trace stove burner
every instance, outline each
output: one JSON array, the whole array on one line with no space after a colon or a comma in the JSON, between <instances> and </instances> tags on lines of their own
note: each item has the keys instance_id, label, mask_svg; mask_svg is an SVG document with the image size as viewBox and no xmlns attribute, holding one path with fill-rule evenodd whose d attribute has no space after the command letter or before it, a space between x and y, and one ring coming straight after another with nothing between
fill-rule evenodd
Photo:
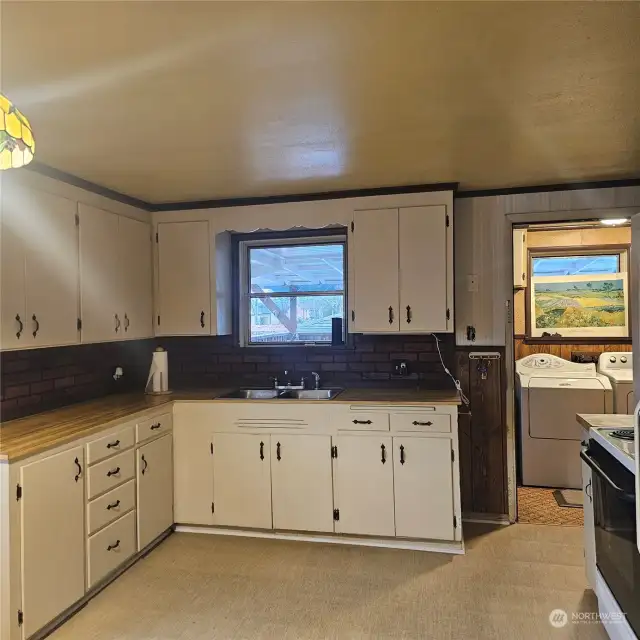
<instances>
[{"instance_id":1,"label":"stove burner","mask_svg":"<svg viewBox=\"0 0 640 640\"><path fill-rule=\"evenodd\" d=\"M621 429L612 432L611 437L617 438L623 440L631 441L634 440L634 429Z\"/></svg>"}]
</instances>

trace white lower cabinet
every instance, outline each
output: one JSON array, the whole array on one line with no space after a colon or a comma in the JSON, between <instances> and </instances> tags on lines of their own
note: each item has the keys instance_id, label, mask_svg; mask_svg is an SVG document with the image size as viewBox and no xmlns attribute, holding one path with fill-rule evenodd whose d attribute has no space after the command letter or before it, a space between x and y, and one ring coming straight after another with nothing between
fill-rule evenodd
<instances>
[{"instance_id":1,"label":"white lower cabinet","mask_svg":"<svg viewBox=\"0 0 640 640\"><path fill-rule=\"evenodd\" d=\"M271 482L270 434L242 434L216 433L213 437L214 457L213 467L214 515L214 523L218 525L266 529L272 529Z\"/></svg>"},{"instance_id":2,"label":"white lower cabinet","mask_svg":"<svg viewBox=\"0 0 640 640\"><path fill-rule=\"evenodd\" d=\"M595 531L594 517L593 498L592 470L585 462L581 462L582 472L584 513L584 526L583 530L584 540L584 546L585 568L589 586L595 590L597 573L596 562Z\"/></svg>"},{"instance_id":3,"label":"white lower cabinet","mask_svg":"<svg viewBox=\"0 0 640 640\"><path fill-rule=\"evenodd\" d=\"M146 444L137 450L137 488L138 550L141 550L154 540L173 524L173 468L172 435L168 434Z\"/></svg>"},{"instance_id":4,"label":"white lower cabinet","mask_svg":"<svg viewBox=\"0 0 640 640\"><path fill-rule=\"evenodd\" d=\"M393 437L395 516L396 536L400 537L450 540L454 540L454 513L452 459L450 438Z\"/></svg>"},{"instance_id":5,"label":"white lower cabinet","mask_svg":"<svg viewBox=\"0 0 640 640\"><path fill-rule=\"evenodd\" d=\"M272 434L271 439L271 463L273 514L273 529L321 532L334 532L331 451L331 437L323 435L282 435Z\"/></svg>"},{"instance_id":6,"label":"white lower cabinet","mask_svg":"<svg viewBox=\"0 0 640 640\"><path fill-rule=\"evenodd\" d=\"M20 502L21 538L23 637L27 638L51 621L76 601L83 597L85 590L84 566L85 562L84 542L85 538L84 523L85 498L84 493L84 447L77 447L23 466L20 470L20 484L23 494Z\"/></svg>"},{"instance_id":7,"label":"white lower cabinet","mask_svg":"<svg viewBox=\"0 0 640 640\"><path fill-rule=\"evenodd\" d=\"M337 449L337 456L334 460L334 500L338 518L335 523L335 531L339 533L386 536L395 536L392 438L387 436L359 436L341 435L334 438L334 442Z\"/></svg>"}]
</instances>

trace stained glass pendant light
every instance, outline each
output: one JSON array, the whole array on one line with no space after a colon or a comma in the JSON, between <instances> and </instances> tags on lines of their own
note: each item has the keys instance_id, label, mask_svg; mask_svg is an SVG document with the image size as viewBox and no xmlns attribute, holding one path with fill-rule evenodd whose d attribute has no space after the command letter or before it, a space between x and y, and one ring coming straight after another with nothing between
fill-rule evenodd
<instances>
[{"instance_id":1,"label":"stained glass pendant light","mask_svg":"<svg viewBox=\"0 0 640 640\"><path fill-rule=\"evenodd\" d=\"M30 125L26 117L4 96L0 93L0 170L15 168L19 168L29 163L33 159L35 148L34 139Z\"/></svg>"}]
</instances>

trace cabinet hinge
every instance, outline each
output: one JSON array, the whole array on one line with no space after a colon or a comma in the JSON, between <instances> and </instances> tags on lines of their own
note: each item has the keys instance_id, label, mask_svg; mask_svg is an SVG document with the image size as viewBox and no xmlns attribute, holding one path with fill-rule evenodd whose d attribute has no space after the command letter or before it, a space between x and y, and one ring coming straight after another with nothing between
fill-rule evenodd
<instances>
[{"instance_id":1,"label":"cabinet hinge","mask_svg":"<svg viewBox=\"0 0 640 640\"><path fill-rule=\"evenodd\" d=\"M80 221L79 216L78 214L75 214L75 225L78 226L79 226Z\"/></svg>"},{"instance_id":2,"label":"cabinet hinge","mask_svg":"<svg viewBox=\"0 0 640 640\"><path fill-rule=\"evenodd\" d=\"M333 517L334 521L339 521L340 517L340 513L339 509L334 509L333 512Z\"/></svg>"},{"instance_id":3,"label":"cabinet hinge","mask_svg":"<svg viewBox=\"0 0 640 640\"><path fill-rule=\"evenodd\" d=\"M455 530L457 527L457 518L454 514L453 519L453 524Z\"/></svg>"},{"instance_id":4,"label":"cabinet hinge","mask_svg":"<svg viewBox=\"0 0 640 640\"><path fill-rule=\"evenodd\" d=\"M24 615L22 611L23 610L18 610L17 615L18 621L18 625L21 626L23 625L24 619Z\"/></svg>"},{"instance_id":5,"label":"cabinet hinge","mask_svg":"<svg viewBox=\"0 0 640 640\"><path fill-rule=\"evenodd\" d=\"M450 219L448 213L446 216L446 227L448 228L450 225Z\"/></svg>"},{"instance_id":6,"label":"cabinet hinge","mask_svg":"<svg viewBox=\"0 0 640 640\"><path fill-rule=\"evenodd\" d=\"M334 458L338 458L338 450L337 445L333 445L331 448L331 457Z\"/></svg>"},{"instance_id":7,"label":"cabinet hinge","mask_svg":"<svg viewBox=\"0 0 640 640\"><path fill-rule=\"evenodd\" d=\"M446 320L449 321L450 319L450 309L447 309L446 312Z\"/></svg>"},{"instance_id":8,"label":"cabinet hinge","mask_svg":"<svg viewBox=\"0 0 640 640\"><path fill-rule=\"evenodd\" d=\"M158 315L157 318L157 325L160 326L160 315Z\"/></svg>"},{"instance_id":9,"label":"cabinet hinge","mask_svg":"<svg viewBox=\"0 0 640 640\"><path fill-rule=\"evenodd\" d=\"M16 501L18 501L22 499L23 494L23 490L21 485L19 484L17 485L16 494Z\"/></svg>"},{"instance_id":10,"label":"cabinet hinge","mask_svg":"<svg viewBox=\"0 0 640 640\"><path fill-rule=\"evenodd\" d=\"M451 454L451 458L452 462L455 462L455 453L452 449Z\"/></svg>"},{"instance_id":11,"label":"cabinet hinge","mask_svg":"<svg viewBox=\"0 0 640 640\"><path fill-rule=\"evenodd\" d=\"M155 238L157 244L159 241L159 235L156 231Z\"/></svg>"},{"instance_id":12,"label":"cabinet hinge","mask_svg":"<svg viewBox=\"0 0 640 640\"><path fill-rule=\"evenodd\" d=\"M81 318L78 318L77 321L77 329L79 332L82 328L82 322Z\"/></svg>"},{"instance_id":13,"label":"cabinet hinge","mask_svg":"<svg viewBox=\"0 0 640 640\"><path fill-rule=\"evenodd\" d=\"M215 509L214 502L212 502L211 505L211 509L212 513L215 513Z\"/></svg>"},{"instance_id":14,"label":"cabinet hinge","mask_svg":"<svg viewBox=\"0 0 640 640\"><path fill-rule=\"evenodd\" d=\"M213 443L210 443L210 451L211 455L214 455L214 450Z\"/></svg>"},{"instance_id":15,"label":"cabinet hinge","mask_svg":"<svg viewBox=\"0 0 640 640\"><path fill-rule=\"evenodd\" d=\"M350 227L351 227L351 231L354 232L354 228L355 226L353 221L352 220Z\"/></svg>"}]
</instances>

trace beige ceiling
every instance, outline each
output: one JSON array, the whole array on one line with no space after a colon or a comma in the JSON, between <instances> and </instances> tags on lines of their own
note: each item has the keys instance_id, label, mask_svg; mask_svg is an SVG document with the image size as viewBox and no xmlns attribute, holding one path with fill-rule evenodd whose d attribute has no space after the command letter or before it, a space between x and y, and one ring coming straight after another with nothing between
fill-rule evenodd
<instances>
[{"instance_id":1,"label":"beige ceiling","mask_svg":"<svg viewBox=\"0 0 640 640\"><path fill-rule=\"evenodd\" d=\"M284 194L341 189L453 181L468 189L640 176L640 2L189 2L13 2L1 1L2 88L29 117L35 130L38 161L117 191L152 202Z\"/></svg>"}]
</instances>

